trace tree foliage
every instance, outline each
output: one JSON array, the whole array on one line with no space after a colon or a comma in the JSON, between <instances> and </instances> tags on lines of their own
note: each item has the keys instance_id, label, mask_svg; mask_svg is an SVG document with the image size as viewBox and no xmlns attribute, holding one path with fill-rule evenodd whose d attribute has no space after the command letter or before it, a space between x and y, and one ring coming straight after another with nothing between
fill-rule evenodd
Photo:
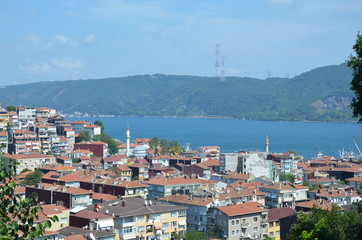
<instances>
[{"instance_id":1,"label":"tree foliage","mask_svg":"<svg viewBox=\"0 0 362 240\"><path fill-rule=\"evenodd\" d=\"M88 131L81 131L79 134L80 141L90 141L92 138Z\"/></svg>"},{"instance_id":2,"label":"tree foliage","mask_svg":"<svg viewBox=\"0 0 362 240\"><path fill-rule=\"evenodd\" d=\"M94 125L100 126L101 128L101 133L105 132L104 131L104 127L105 129L103 122L99 120L96 120L94 123Z\"/></svg>"},{"instance_id":3,"label":"tree foliage","mask_svg":"<svg viewBox=\"0 0 362 240\"><path fill-rule=\"evenodd\" d=\"M355 55L350 55L347 64L352 70L353 72L353 77L351 83L351 90L353 90L355 94L355 96L352 100L351 106L353 110L353 116L357 118L359 123L362 122L362 67L362 35L357 33L357 37L355 45L353 47L354 52L355 50Z\"/></svg>"},{"instance_id":4,"label":"tree foliage","mask_svg":"<svg viewBox=\"0 0 362 240\"><path fill-rule=\"evenodd\" d=\"M32 239L43 236L46 229L51 227L52 222L57 221L59 219L55 216L44 222L36 223L39 218L37 213L41 210L41 206L37 202L37 196L32 195L24 199L17 195L15 195L15 185L16 164L14 160L1 158L0 165L0 182L2 183L0 186L0 240L17 240Z\"/></svg>"},{"instance_id":5,"label":"tree foliage","mask_svg":"<svg viewBox=\"0 0 362 240\"><path fill-rule=\"evenodd\" d=\"M184 150L183 146L178 143L177 141L173 140L174 141L169 141L165 139L160 139L157 137L155 137L151 139L149 143L150 148L154 150L155 154L160 154L158 153L165 154L180 154L185 151Z\"/></svg>"},{"instance_id":6,"label":"tree foliage","mask_svg":"<svg viewBox=\"0 0 362 240\"><path fill-rule=\"evenodd\" d=\"M104 134L96 135L93 138L93 140L97 141L101 141L107 143L108 145L109 153L112 154L117 154L118 152L118 145L119 145L117 141L113 139L108 135L103 133Z\"/></svg>"},{"instance_id":7,"label":"tree foliage","mask_svg":"<svg viewBox=\"0 0 362 240\"><path fill-rule=\"evenodd\" d=\"M25 176L24 180L22 181L22 185L33 185L37 183L41 182L41 177L42 179L43 174L41 170L35 170L34 172L30 173L29 174Z\"/></svg>"},{"instance_id":8,"label":"tree foliage","mask_svg":"<svg viewBox=\"0 0 362 240\"><path fill-rule=\"evenodd\" d=\"M362 215L357 213L354 211L350 211L342 212L340 208L334 205L331 210L322 210L319 208L313 208L311 213L304 213L302 212L298 213L297 220L292 226L287 239L292 240L355 240L362 239L362 228L360 228L362 221Z\"/></svg>"},{"instance_id":9,"label":"tree foliage","mask_svg":"<svg viewBox=\"0 0 362 240\"><path fill-rule=\"evenodd\" d=\"M288 181L292 183L294 183L295 177L295 176L291 174L281 173L280 176L279 180L282 181Z\"/></svg>"},{"instance_id":10,"label":"tree foliage","mask_svg":"<svg viewBox=\"0 0 362 240\"><path fill-rule=\"evenodd\" d=\"M15 106L6 106L5 110L6 108L6 111L16 111L17 109L17 107Z\"/></svg>"}]
</instances>

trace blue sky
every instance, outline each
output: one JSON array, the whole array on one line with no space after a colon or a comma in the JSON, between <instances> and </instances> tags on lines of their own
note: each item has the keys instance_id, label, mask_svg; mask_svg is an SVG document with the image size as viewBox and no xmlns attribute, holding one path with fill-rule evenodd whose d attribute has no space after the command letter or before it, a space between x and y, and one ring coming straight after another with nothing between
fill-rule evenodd
<instances>
[{"instance_id":1,"label":"blue sky","mask_svg":"<svg viewBox=\"0 0 362 240\"><path fill-rule=\"evenodd\" d=\"M358 31L362 31L362 1L358 0L339 1L334 0L168 0L142 1L90 0L63 1L35 0L2 0L0 4L0 86L43 81L87 79L161 73L166 74L211 76L215 75L215 44L220 43L220 55L225 56L224 71L226 76L244 76L264 79L269 75L275 77L292 77L317 67L343 63L351 53Z\"/></svg>"}]
</instances>

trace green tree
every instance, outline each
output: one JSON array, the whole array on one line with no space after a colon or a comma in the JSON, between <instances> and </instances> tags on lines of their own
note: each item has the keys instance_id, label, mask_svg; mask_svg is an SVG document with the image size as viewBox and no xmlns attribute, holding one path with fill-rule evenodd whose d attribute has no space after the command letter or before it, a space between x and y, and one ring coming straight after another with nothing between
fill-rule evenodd
<instances>
[{"instance_id":1,"label":"green tree","mask_svg":"<svg viewBox=\"0 0 362 240\"><path fill-rule=\"evenodd\" d=\"M153 149L155 154L158 154L159 150L158 150L160 142L159 141L158 136L157 138L156 136L152 138L149 143L150 148Z\"/></svg>"},{"instance_id":2,"label":"green tree","mask_svg":"<svg viewBox=\"0 0 362 240\"><path fill-rule=\"evenodd\" d=\"M280 181L288 181L292 183L294 183L295 177L294 175L290 174L281 173L280 176Z\"/></svg>"},{"instance_id":3,"label":"green tree","mask_svg":"<svg viewBox=\"0 0 362 240\"><path fill-rule=\"evenodd\" d=\"M100 126L101 128L101 132L102 134L104 130L104 126L103 122L99 121L101 120L96 120L94 123L94 125Z\"/></svg>"},{"instance_id":4,"label":"green tree","mask_svg":"<svg viewBox=\"0 0 362 240\"><path fill-rule=\"evenodd\" d=\"M93 140L97 141L101 141L107 143L108 145L109 153L112 154L117 154L118 152L118 147L119 143L110 137L109 135L105 134L101 134L99 135L95 135L93 138Z\"/></svg>"},{"instance_id":5,"label":"green tree","mask_svg":"<svg viewBox=\"0 0 362 240\"><path fill-rule=\"evenodd\" d=\"M81 131L79 134L80 141L90 141L92 139L91 136L88 131Z\"/></svg>"},{"instance_id":6,"label":"green tree","mask_svg":"<svg viewBox=\"0 0 362 240\"><path fill-rule=\"evenodd\" d=\"M0 186L0 240L19 240L32 239L43 236L46 229L51 227L52 222L58 221L57 216L51 217L46 222L35 223L39 218L38 213L41 209L41 207L37 202L37 195L32 195L24 199L17 195L15 195L16 167L14 160L10 159L1 158L0 163Z\"/></svg>"},{"instance_id":7,"label":"green tree","mask_svg":"<svg viewBox=\"0 0 362 240\"><path fill-rule=\"evenodd\" d=\"M41 170L35 170L34 172L30 173L29 174L25 176L24 180L21 182L23 186L24 185L33 185L37 183L41 182L41 177L42 179L43 174Z\"/></svg>"},{"instance_id":8,"label":"green tree","mask_svg":"<svg viewBox=\"0 0 362 240\"><path fill-rule=\"evenodd\" d=\"M185 234L185 236L186 240L207 240L208 238L206 236L205 232L201 232L194 230L190 231L187 231Z\"/></svg>"},{"instance_id":9,"label":"green tree","mask_svg":"<svg viewBox=\"0 0 362 240\"><path fill-rule=\"evenodd\" d=\"M15 106L6 106L5 110L6 108L6 111L16 111L17 109L17 107Z\"/></svg>"},{"instance_id":10,"label":"green tree","mask_svg":"<svg viewBox=\"0 0 362 240\"><path fill-rule=\"evenodd\" d=\"M221 227L219 225L215 224L216 225L213 225L208 228L207 235L209 239L214 238L222 238L221 231Z\"/></svg>"},{"instance_id":11,"label":"green tree","mask_svg":"<svg viewBox=\"0 0 362 240\"><path fill-rule=\"evenodd\" d=\"M351 83L351 90L353 90L355 94L355 96L352 100L351 106L353 110L353 117L359 118L358 119L358 123L362 122L362 117L361 119L362 113L362 35L358 33L355 45L353 47L353 51L354 49L356 55L350 55L346 65L352 69L353 73L353 77Z\"/></svg>"},{"instance_id":12,"label":"green tree","mask_svg":"<svg viewBox=\"0 0 362 240\"><path fill-rule=\"evenodd\" d=\"M313 208L311 213L304 213L302 212L298 213L297 220L292 226L287 238L287 239L292 240L317 240L353 240L362 239L362 230L360 227L362 223L362 215L350 210L348 211L342 212L340 208L334 205L331 210L323 210L319 208Z\"/></svg>"}]
</instances>

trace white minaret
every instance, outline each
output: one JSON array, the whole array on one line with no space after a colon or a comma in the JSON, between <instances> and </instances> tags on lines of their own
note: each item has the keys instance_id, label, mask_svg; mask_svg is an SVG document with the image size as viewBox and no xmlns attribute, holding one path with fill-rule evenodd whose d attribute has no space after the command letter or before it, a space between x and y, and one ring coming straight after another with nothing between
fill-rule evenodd
<instances>
[{"instance_id":1,"label":"white minaret","mask_svg":"<svg viewBox=\"0 0 362 240\"><path fill-rule=\"evenodd\" d=\"M126 138L126 155L127 157L131 155L130 150L130 131L129 126L127 123Z\"/></svg>"},{"instance_id":2,"label":"white minaret","mask_svg":"<svg viewBox=\"0 0 362 240\"><path fill-rule=\"evenodd\" d=\"M265 152L268 153L269 153L269 141L268 136L266 136L265 145Z\"/></svg>"}]
</instances>

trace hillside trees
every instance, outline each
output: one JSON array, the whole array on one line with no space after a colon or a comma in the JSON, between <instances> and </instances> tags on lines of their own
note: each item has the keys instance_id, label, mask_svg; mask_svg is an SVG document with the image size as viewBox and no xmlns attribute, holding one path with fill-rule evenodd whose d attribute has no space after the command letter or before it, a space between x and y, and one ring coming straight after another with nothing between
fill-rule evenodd
<instances>
[{"instance_id":1,"label":"hillside trees","mask_svg":"<svg viewBox=\"0 0 362 240\"><path fill-rule=\"evenodd\" d=\"M158 153L165 154L180 154L185 151L184 150L183 146L178 143L177 141L173 140L174 141L169 141L165 139L160 139L157 137L155 137L151 139L149 143L150 148L153 149L155 154L160 154Z\"/></svg>"},{"instance_id":2,"label":"hillside trees","mask_svg":"<svg viewBox=\"0 0 362 240\"><path fill-rule=\"evenodd\" d=\"M357 118L358 118L358 122L361 123L362 121L362 35L357 33L357 37L355 45L353 47L354 50L356 55L350 55L347 64L353 71L353 78L351 82L351 90L353 90L355 94L355 96L352 100L351 106L353 110L353 116Z\"/></svg>"},{"instance_id":3,"label":"hillside trees","mask_svg":"<svg viewBox=\"0 0 362 240\"><path fill-rule=\"evenodd\" d=\"M41 209L41 207L37 202L37 196L32 195L24 199L17 195L15 195L15 187L16 163L10 159L1 158L0 163L0 206L0 240L15 240L33 239L44 235L46 228L51 227L52 222L58 221L57 216L52 217L48 220L44 222L36 222L39 218L38 213Z\"/></svg>"},{"instance_id":4,"label":"hillside trees","mask_svg":"<svg viewBox=\"0 0 362 240\"><path fill-rule=\"evenodd\" d=\"M24 179L21 183L24 185L33 185L37 183L41 182L41 179L43 175L42 171L38 169L33 172L28 174L29 175L26 175Z\"/></svg>"},{"instance_id":5,"label":"hillside trees","mask_svg":"<svg viewBox=\"0 0 362 240\"><path fill-rule=\"evenodd\" d=\"M323 240L355 240L362 239L362 230L360 227L362 223L362 215L350 210L348 211L342 212L340 208L334 205L331 210L323 210L319 208L313 208L311 213L304 213L302 212L298 213L297 222L293 224L289 233L287 239L292 240L316 240L314 239Z\"/></svg>"}]
</instances>

